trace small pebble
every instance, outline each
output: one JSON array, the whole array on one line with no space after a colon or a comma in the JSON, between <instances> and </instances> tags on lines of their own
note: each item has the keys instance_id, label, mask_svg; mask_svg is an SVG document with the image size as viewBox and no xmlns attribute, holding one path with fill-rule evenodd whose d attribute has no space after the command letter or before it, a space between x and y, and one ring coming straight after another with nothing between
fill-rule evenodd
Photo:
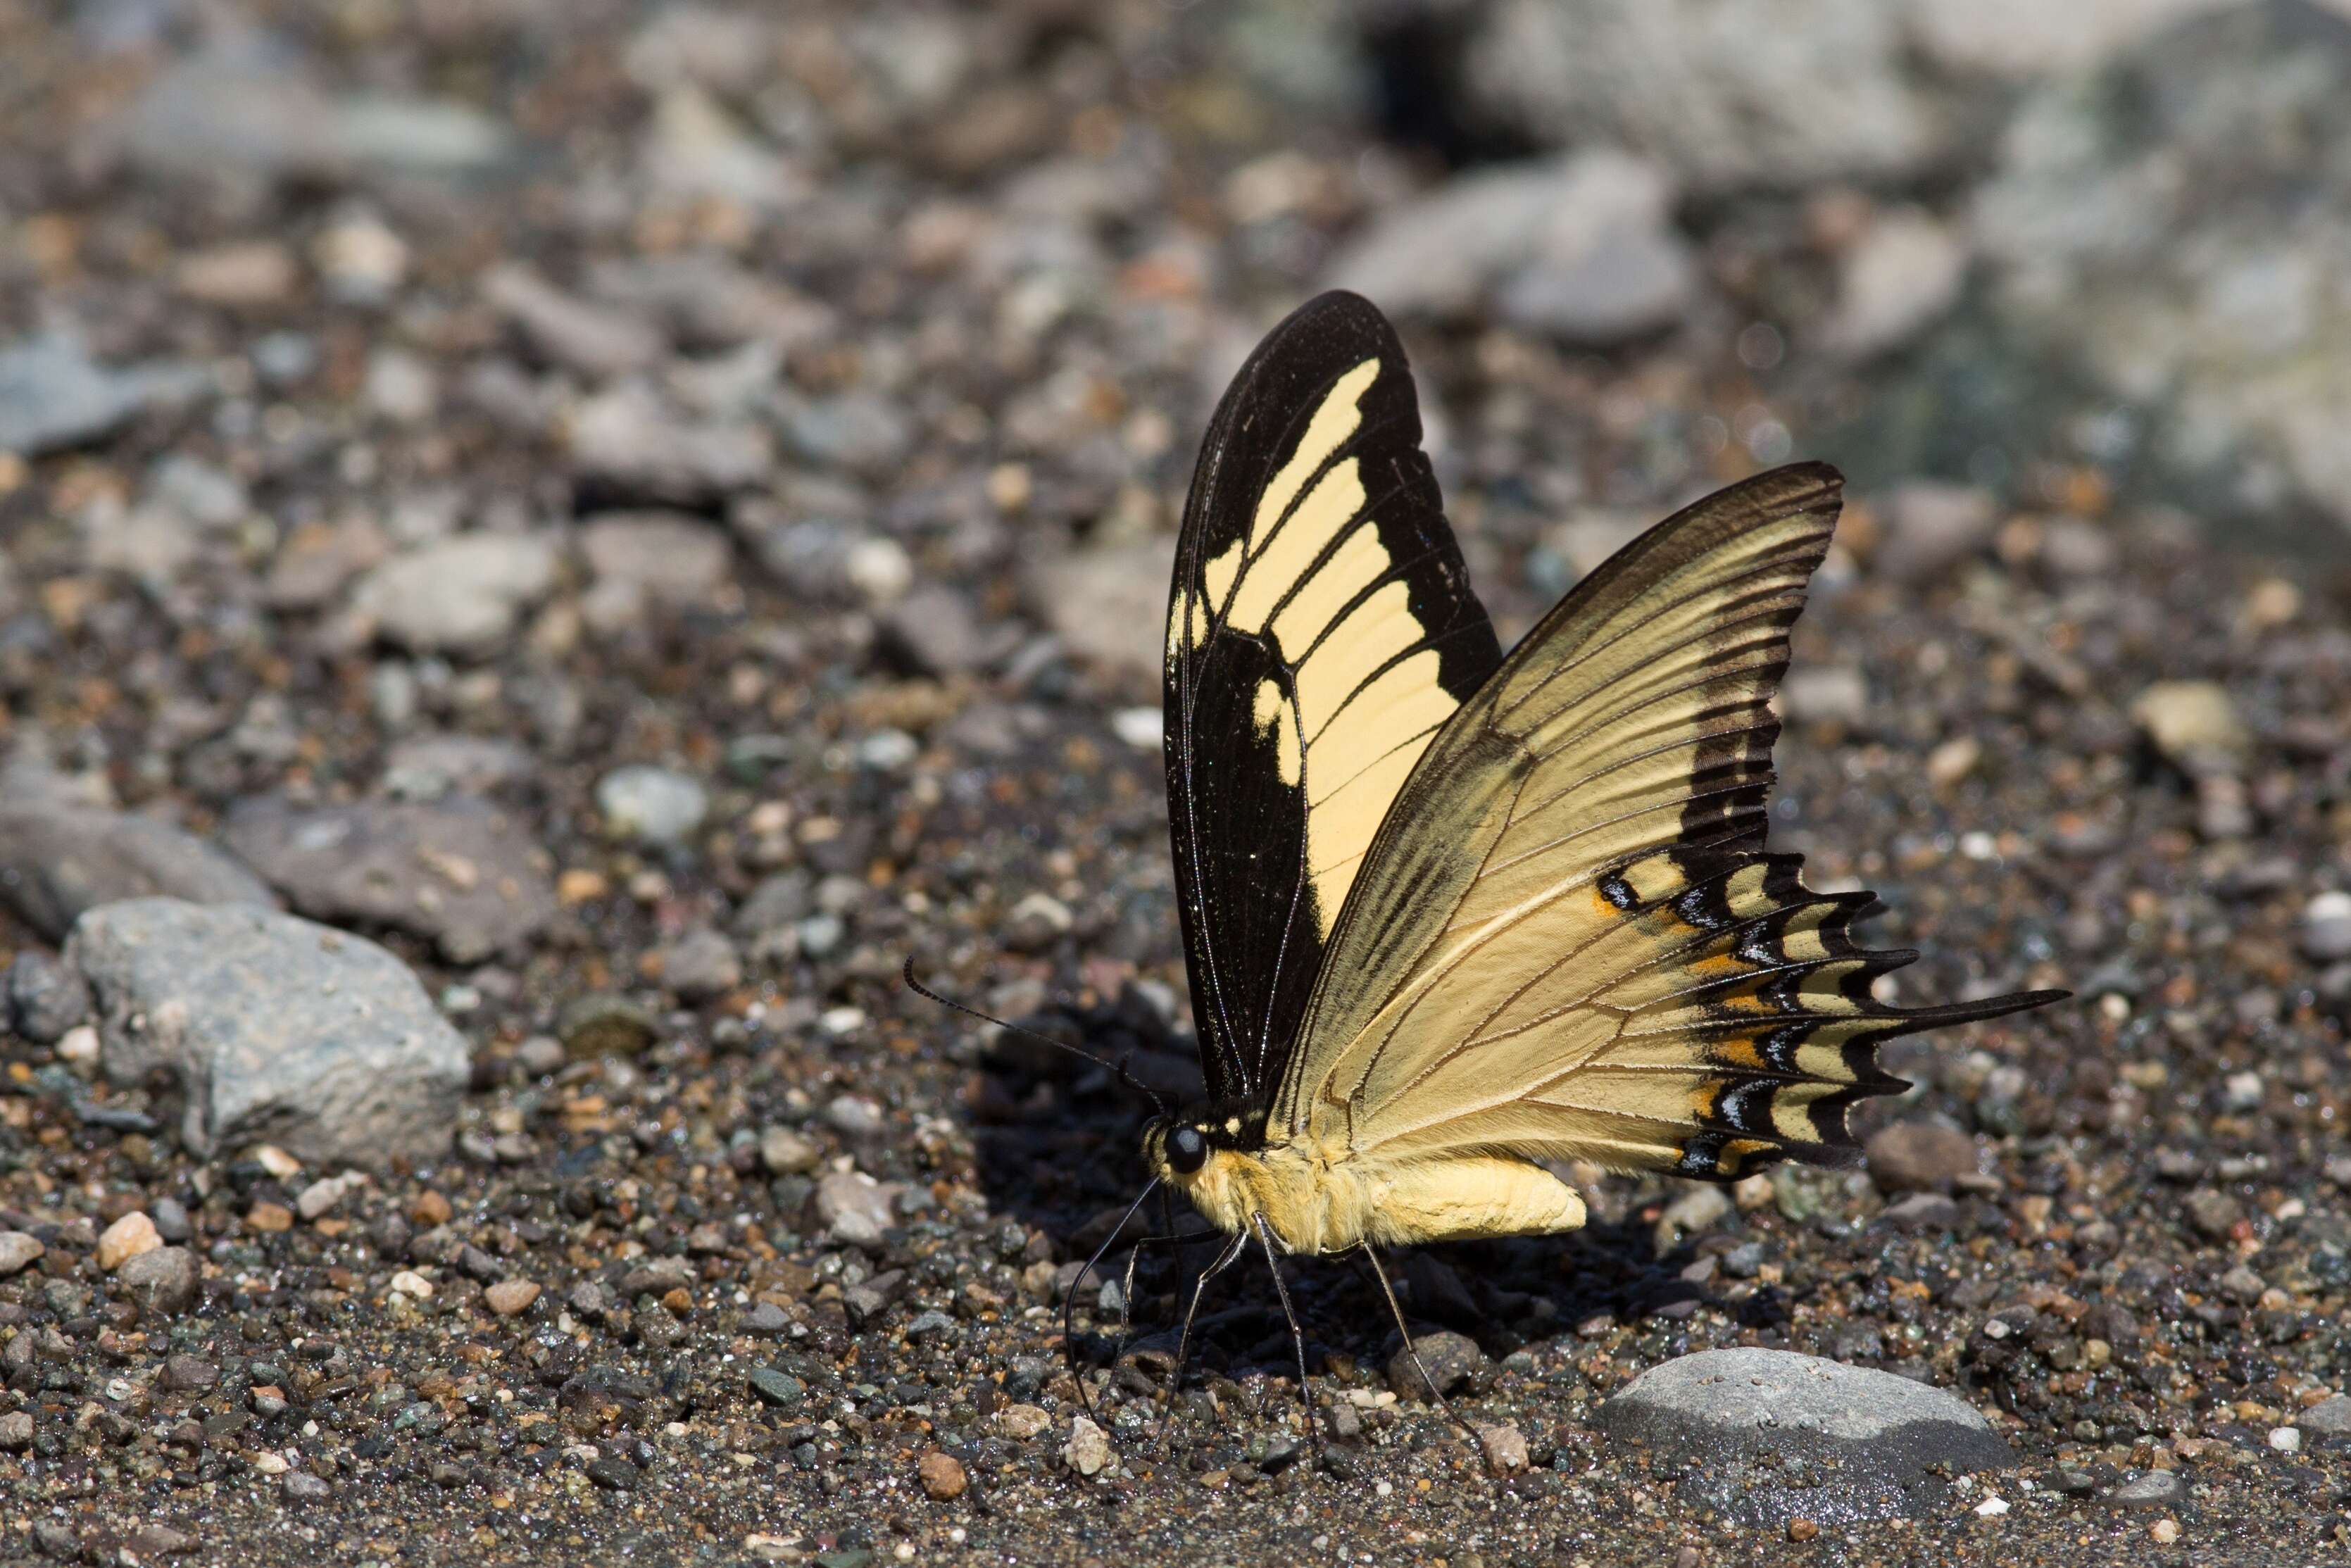
<instances>
[{"instance_id":1,"label":"small pebble","mask_svg":"<svg viewBox=\"0 0 2351 1568\"><path fill-rule=\"evenodd\" d=\"M142 1211L134 1210L113 1222L99 1237L95 1255L98 1267L111 1274L131 1260L166 1245L152 1218Z\"/></svg>"},{"instance_id":2,"label":"small pebble","mask_svg":"<svg viewBox=\"0 0 2351 1568\"><path fill-rule=\"evenodd\" d=\"M483 1298L493 1313L500 1317L514 1317L525 1312L538 1301L542 1288L534 1281L523 1279L508 1279L487 1286Z\"/></svg>"},{"instance_id":3,"label":"small pebble","mask_svg":"<svg viewBox=\"0 0 2351 1568\"><path fill-rule=\"evenodd\" d=\"M935 1500L949 1500L963 1495L969 1484L963 1464L949 1455L934 1449L924 1452L917 1463L918 1477L925 1492Z\"/></svg>"},{"instance_id":4,"label":"small pebble","mask_svg":"<svg viewBox=\"0 0 2351 1568\"><path fill-rule=\"evenodd\" d=\"M1081 1415L1072 1418L1070 1433L1062 1455L1069 1465L1081 1475L1091 1479L1113 1463L1114 1456L1107 1436L1091 1418Z\"/></svg>"}]
</instances>

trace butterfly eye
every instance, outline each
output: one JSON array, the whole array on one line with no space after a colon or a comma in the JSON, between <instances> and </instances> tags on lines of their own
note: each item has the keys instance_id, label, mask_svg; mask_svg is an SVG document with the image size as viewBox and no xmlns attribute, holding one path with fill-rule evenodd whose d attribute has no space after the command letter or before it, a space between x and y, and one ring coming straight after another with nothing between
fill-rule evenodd
<instances>
[{"instance_id":1,"label":"butterfly eye","mask_svg":"<svg viewBox=\"0 0 2351 1568\"><path fill-rule=\"evenodd\" d=\"M1176 1129L1168 1137L1165 1147L1169 1166L1178 1174L1188 1175L1199 1170L1205 1162L1207 1152L1207 1141L1198 1129L1191 1126L1183 1126Z\"/></svg>"}]
</instances>

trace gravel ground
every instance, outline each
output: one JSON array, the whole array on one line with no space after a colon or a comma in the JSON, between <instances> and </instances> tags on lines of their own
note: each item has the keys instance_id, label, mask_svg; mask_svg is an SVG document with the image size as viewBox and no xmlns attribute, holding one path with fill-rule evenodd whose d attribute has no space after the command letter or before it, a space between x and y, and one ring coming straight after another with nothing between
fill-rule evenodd
<instances>
[{"instance_id":1,"label":"gravel ground","mask_svg":"<svg viewBox=\"0 0 2351 1568\"><path fill-rule=\"evenodd\" d=\"M1468 132L1424 101L1405 27L1351 94L1291 9L1025 4L996 11L709 10L509 0L246 6L0 0L0 405L1 944L12 956L0 1139L0 1552L93 1562L1378 1562L1511 1563L2341 1562L2351 1548L2351 1157L2338 1134L2351 1086L2351 590L2336 537L2237 503L2165 507L2101 436L1899 473L1834 443L1873 395L1921 387L1900 347L1962 298L1837 300L1840 251L1871 232L1872 200L1805 164L1778 186ZM1577 1237L1432 1250L1401 1281L1437 1377L1508 1464L1496 1479L1402 1369L1376 1288L1347 1264L1290 1270L1332 1443L1318 1467L1264 1270L1238 1269L1210 1294L1202 1376L1167 1403L1175 1261L1058 1303L1139 1184L1139 1104L1106 1072L921 1003L898 968L1182 1090L1193 1082L1159 775L1155 653L1176 510L1207 403L1258 331L1341 273L1404 315L1464 548L1507 642L1606 550L1694 490L1815 450L1867 476L1799 635L1775 836L1827 887L1876 888L1911 999L2064 985L2074 1002L1890 1051L1915 1091L1868 1108L1865 1168L1776 1172L1726 1190L1578 1170L1594 1221ZM1640 1372L1696 1350L1790 1349L1941 1385L1985 1415L2018 1464L1949 1479L1912 1518L1847 1518L1803 1465L1759 1479L1770 1522L1708 1500L1702 1466L1599 1428L1600 1404ZM1541 152L1498 185L1443 158ZM2269 559L2231 548L2256 523L2305 553ZM1109 1365L1123 1308L1148 1337Z\"/></svg>"}]
</instances>

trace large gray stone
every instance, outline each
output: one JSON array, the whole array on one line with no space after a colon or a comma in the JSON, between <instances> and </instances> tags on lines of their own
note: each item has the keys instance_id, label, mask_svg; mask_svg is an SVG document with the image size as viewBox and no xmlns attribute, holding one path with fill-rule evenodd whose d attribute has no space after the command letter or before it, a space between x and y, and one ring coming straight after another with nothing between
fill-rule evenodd
<instances>
[{"instance_id":1,"label":"large gray stone","mask_svg":"<svg viewBox=\"0 0 2351 1568\"><path fill-rule=\"evenodd\" d=\"M2044 346L2149 420L2151 456L2179 475L2229 481L2231 500L2314 505L2351 527L2351 446L2340 439L2351 403L2351 18L2306 0L2266 0L2166 31L2093 72L2047 82L2028 97L2006 129L1995 173L1979 191L1971 212L1975 245L1993 263L1992 303L2015 339Z\"/></svg>"},{"instance_id":2,"label":"large gray stone","mask_svg":"<svg viewBox=\"0 0 2351 1568\"><path fill-rule=\"evenodd\" d=\"M556 896L540 852L514 815L478 798L453 794L427 801L370 801L306 810L275 796L243 801L231 812L225 831L230 844L304 913L322 919L379 923L428 936L455 962L476 963L530 936L555 915Z\"/></svg>"},{"instance_id":3,"label":"large gray stone","mask_svg":"<svg viewBox=\"0 0 2351 1568\"><path fill-rule=\"evenodd\" d=\"M62 939L84 910L124 899L163 896L204 904L238 904L269 907L277 901L263 882L228 854L176 827L154 819L52 800L31 800L0 809L0 894L25 920L51 940Z\"/></svg>"},{"instance_id":4,"label":"large gray stone","mask_svg":"<svg viewBox=\"0 0 2351 1568\"><path fill-rule=\"evenodd\" d=\"M559 555L551 536L537 533L473 533L443 539L382 563L368 573L354 590L351 608L362 625L388 640L417 653L486 654L496 652L512 634L522 612L553 589Z\"/></svg>"},{"instance_id":5,"label":"large gray stone","mask_svg":"<svg viewBox=\"0 0 2351 1568\"><path fill-rule=\"evenodd\" d=\"M466 1043L435 1009L418 980L397 957L370 942L295 916L251 908L200 905L172 899L136 899L92 909L77 923L66 954L89 981L99 1007L102 1067L117 1083L137 1083L159 1069L177 1075L187 1095L181 1135L197 1154L265 1138L311 1162L378 1166L398 1155L424 1159L445 1152L470 1066Z\"/></svg>"},{"instance_id":6,"label":"large gray stone","mask_svg":"<svg viewBox=\"0 0 2351 1568\"><path fill-rule=\"evenodd\" d=\"M1775 1525L1801 1516L1826 1526L1868 1519L1950 1511L1947 1482L1928 1467L1952 1473L2011 1467L2018 1458L1981 1414L1953 1395L1891 1374L1783 1351L1750 1348L1698 1353L1648 1369L1601 1406L1594 1422L1612 1440L1641 1442L1681 1469L1681 1490L1740 1523Z\"/></svg>"},{"instance_id":7,"label":"large gray stone","mask_svg":"<svg viewBox=\"0 0 2351 1568\"><path fill-rule=\"evenodd\" d=\"M209 375L199 367L160 363L112 368L93 361L78 337L52 332L0 350L0 451L31 455L69 447L102 437L152 406L189 402L209 384Z\"/></svg>"},{"instance_id":8,"label":"large gray stone","mask_svg":"<svg viewBox=\"0 0 2351 1568\"><path fill-rule=\"evenodd\" d=\"M1543 146L1614 142L1661 159L1694 185L1716 189L1754 185L1793 187L1832 178L1901 179L1929 170L1957 152L1956 131L1943 96L1909 68L1900 8L1879 0L1754 0L1734 6L1706 0L1502 0L1483 9L1466 53L1468 101Z\"/></svg>"},{"instance_id":9,"label":"large gray stone","mask_svg":"<svg viewBox=\"0 0 2351 1568\"><path fill-rule=\"evenodd\" d=\"M1578 342L1609 344L1674 324L1682 317L1695 292L1697 271L1689 248L1670 223L1674 182L1659 165L1614 150L1596 149L1551 160L1467 174L1383 214L1334 260L1332 285L1362 293L1393 313L1458 316L1488 307L1520 327Z\"/></svg>"}]
</instances>

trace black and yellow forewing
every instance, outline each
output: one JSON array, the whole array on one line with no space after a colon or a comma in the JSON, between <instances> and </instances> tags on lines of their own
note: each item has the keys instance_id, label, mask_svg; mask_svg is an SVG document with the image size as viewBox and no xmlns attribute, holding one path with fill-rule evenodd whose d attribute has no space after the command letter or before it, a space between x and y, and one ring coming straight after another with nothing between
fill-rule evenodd
<instances>
[{"instance_id":1,"label":"black and yellow forewing","mask_svg":"<svg viewBox=\"0 0 2351 1568\"><path fill-rule=\"evenodd\" d=\"M1471 591L1426 455L1413 382L1393 329L1365 300L1336 292L1317 298L1280 324L1241 370L1212 419L1184 517L1165 634L1165 753L1177 883L1204 1070L1214 1098L1259 1098L1278 1078L1323 960L1326 941L1394 798L1437 729L1500 664L1494 632Z\"/></svg>"}]
</instances>

